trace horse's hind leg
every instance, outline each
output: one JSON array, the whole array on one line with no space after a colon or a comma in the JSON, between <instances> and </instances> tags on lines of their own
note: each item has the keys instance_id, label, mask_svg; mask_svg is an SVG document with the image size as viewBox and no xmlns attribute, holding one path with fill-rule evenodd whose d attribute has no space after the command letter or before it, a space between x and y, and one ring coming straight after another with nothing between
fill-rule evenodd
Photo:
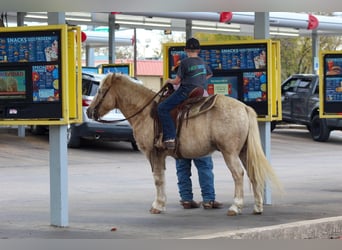
<instances>
[{"instance_id":1,"label":"horse's hind leg","mask_svg":"<svg viewBox=\"0 0 342 250\"><path fill-rule=\"evenodd\" d=\"M153 154L155 155L150 158L150 163L151 163L156 191L156 195L155 199L152 204L152 206L150 210L150 213L155 214L159 214L164 211L166 210L166 204L165 183L165 158L163 157L158 156L157 158L158 154Z\"/></svg>"},{"instance_id":2,"label":"horse's hind leg","mask_svg":"<svg viewBox=\"0 0 342 250\"><path fill-rule=\"evenodd\" d=\"M258 189L257 184L255 180L249 176L248 176L251 183L253 189L254 199L255 204L254 205L253 213L256 214L262 214L263 210L263 198L261 193L257 191ZM246 170L247 172L247 153L245 149L245 148L241 151L240 155L240 159Z\"/></svg>"},{"instance_id":3,"label":"horse's hind leg","mask_svg":"<svg viewBox=\"0 0 342 250\"><path fill-rule=\"evenodd\" d=\"M236 215L241 214L244 202L243 178L244 174L243 168L241 167L241 163L237 155L233 154L223 153L224 158L227 165L231 172L234 181L235 187L234 195L234 199L233 203L228 210L227 215L231 216L235 216Z\"/></svg>"}]
</instances>

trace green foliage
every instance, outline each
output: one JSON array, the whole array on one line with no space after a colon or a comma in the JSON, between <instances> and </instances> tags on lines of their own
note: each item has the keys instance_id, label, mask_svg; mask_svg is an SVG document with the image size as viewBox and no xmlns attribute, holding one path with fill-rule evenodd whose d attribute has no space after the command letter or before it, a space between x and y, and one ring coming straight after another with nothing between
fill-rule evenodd
<instances>
[{"instance_id":1,"label":"green foliage","mask_svg":"<svg viewBox=\"0 0 342 250\"><path fill-rule=\"evenodd\" d=\"M288 77L293 74L298 73L313 73L313 68L312 61L313 63L312 52L312 41L311 37L300 37L296 38L287 38L279 39L281 44L281 75L282 81ZM340 36L319 36L319 44L320 50L325 50L334 51L340 46L342 41Z\"/></svg>"},{"instance_id":2,"label":"green foliage","mask_svg":"<svg viewBox=\"0 0 342 250\"><path fill-rule=\"evenodd\" d=\"M196 38L202 43L207 42L224 42L232 40L251 40L254 38L246 36L241 36L229 35L217 33L218 34L208 33L197 33L193 36Z\"/></svg>"}]
</instances>

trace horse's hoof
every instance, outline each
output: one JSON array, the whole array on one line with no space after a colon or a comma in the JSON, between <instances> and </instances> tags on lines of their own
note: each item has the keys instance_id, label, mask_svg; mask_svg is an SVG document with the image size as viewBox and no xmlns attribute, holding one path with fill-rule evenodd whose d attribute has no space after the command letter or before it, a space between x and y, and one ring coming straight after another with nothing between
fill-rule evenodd
<instances>
[{"instance_id":1,"label":"horse's hoof","mask_svg":"<svg viewBox=\"0 0 342 250\"><path fill-rule=\"evenodd\" d=\"M153 214L160 214L162 211L152 207L150 210L150 213Z\"/></svg>"},{"instance_id":2,"label":"horse's hoof","mask_svg":"<svg viewBox=\"0 0 342 250\"><path fill-rule=\"evenodd\" d=\"M237 214L237 212L233 210L228 210L227 215L228 216L236 216Z\"/></svg>"},{"instance_id":3,"label":"horse's hoof","mask_svg":"<svg viewBox=\"0 0 342 250\"><path fill-rule=\"evenodd\" d=\"M254 205L253 214L256 215L261 215L263 212L263 207L261 206Z\"/></svg>"},{"instance_id":4,"label":"horse's hoof","mask_svg":"<svg viewBox=\"0 0 342 250\"><path fill-rule=\"evenodd\" d=\"M256 215L262 215L262 212L257 211L253 211L253 214Z\"/></svg>"}]
</instances>

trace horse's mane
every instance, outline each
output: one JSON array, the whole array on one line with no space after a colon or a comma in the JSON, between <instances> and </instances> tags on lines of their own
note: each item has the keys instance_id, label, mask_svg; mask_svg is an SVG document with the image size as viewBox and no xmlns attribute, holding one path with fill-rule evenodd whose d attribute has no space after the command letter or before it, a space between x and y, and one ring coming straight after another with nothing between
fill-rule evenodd
<instances>
[{"instance_id":1,"label":"horse's mane","mask_svg":"<svg viewBox=\"0 0 342 250\"><path fill-rule=\"evenodd\" d=\"M111 79L113 79L112 80L111 84L115 85L116 84L120 84L126 88L127 89L129 89L132 94L131 98L128 99L132 99L138 96L133 96L133 94L139 94L139 103L140 101L142 106L144 104L157 93L146 87L139 81L127 75L122 74L118 73L109 73L107 77L105 78Z\"/></svg>"}]
</instances>

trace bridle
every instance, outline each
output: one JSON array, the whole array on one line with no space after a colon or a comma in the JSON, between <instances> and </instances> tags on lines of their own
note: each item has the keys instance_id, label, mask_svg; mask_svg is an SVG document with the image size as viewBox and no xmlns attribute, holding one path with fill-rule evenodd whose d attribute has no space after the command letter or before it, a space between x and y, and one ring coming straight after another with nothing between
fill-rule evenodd
<instances>
[{"instance_id":1,"label":"bridle","mask_svg":"<svg viewBox=\"0 0 342 250\"><path fill-rule=\"evenodd\" d=\"M165 84L152 98L135 113L132 115L123 119L115 120L105 120L100 118L95 121L97 121L103 123L115 123L125 121L130 119L142 112L158 95L163 96L164 94L167 90L169 86L167 85L169 84ZM102 97L98 103L96 105L93 112L95 113L102 104L106 96L113 85L111 85L104 93Z\"/></svg>"}]
</instances>

